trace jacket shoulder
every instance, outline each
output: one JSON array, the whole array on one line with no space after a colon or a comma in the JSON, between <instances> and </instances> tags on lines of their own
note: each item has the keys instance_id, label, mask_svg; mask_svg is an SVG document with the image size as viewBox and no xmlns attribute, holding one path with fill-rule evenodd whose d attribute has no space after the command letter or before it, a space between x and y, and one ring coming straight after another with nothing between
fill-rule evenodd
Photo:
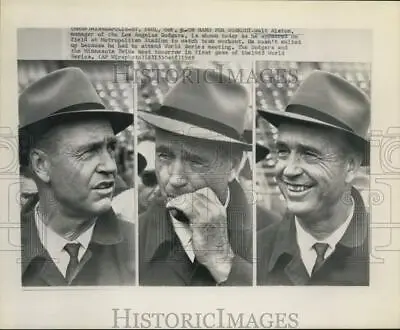
<instances>
[{"instance_id":1,"label":"jacket shoulder","mask_svg":"<svg viewBox=\"0 0 400 330\"><path fill-rule=\"evenodd\" d=\"M282 219L284 217L279 214L265 208L257 205L256 210L256 214L257 232L262 230L270 226L279 223Z\"/></svg>"},{"instance_id":2,"label":"jacket shoulder","mask_svg":"<svg viewBox=\"0 0 400 330\"><path fill-rule=\"evenodd\" d=\"M166 214L164 206L157 202L153 202L147 209L147 210L140 214L138 218L139 229L139 233L140 232L147 229L146 228L151 222L156 221L157 221L162 218L165 218Z\"/></svg>"},{"instance_id":3,"label":"jacket shoulder","mask_svg":"<svg viewBox=\"0 0 400 330\"><path fill-rule=\"evenodd\" d=\"M258 231L257 234L257 254L258 256L262 256L264 257L272 253L273 248L276 240L276 237L280 229L281 225L281 221L275 223Z\"/></svg>"}]
</instances>

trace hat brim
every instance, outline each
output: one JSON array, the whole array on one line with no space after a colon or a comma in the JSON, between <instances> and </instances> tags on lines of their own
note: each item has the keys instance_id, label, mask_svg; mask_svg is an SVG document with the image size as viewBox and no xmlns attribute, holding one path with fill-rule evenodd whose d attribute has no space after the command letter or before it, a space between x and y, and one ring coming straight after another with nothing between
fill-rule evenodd
<instances>
[{"instance_id":1,"label":"hat brim","mask_svg":"<svg viewBox=\"0 0 400 330\"><path fill-rule=\"evenodd\" d=\"M252 151L252 145L243 141L229 137L214 131L198 126L174 119L156 114L152 113L148 111L138 110L138 117L145 121L147 123L153 126L172 133L185 136L206 140L223 142L228 143L236 144L240 146L247 151Z\"/></svg>"},{"instance_id":2,"label":"hat brim","mask_svg":"<svg viewBox=\"0 0 400 330\"><path fill-rule=\"evenodd\" d=\"M55 113L43 119L25 126L18 128L21 130L28 129L35 126L46 126L50 128L52 123L56 121L68 118L76 117L78 120L81 115L82 117L99 116L103 117L108 120L109 120L115 134L119 133L125 129L129 126L133 124L133 114L126 112L109 110L105 109L87 109L89 110L75 111L67 111Z\"/></svg>"},{"instance_id":3,"label":"hat brim","mask_svg":"<svg viewBox=\"0 0 400 330\"><path fill-rule=\"evenodd\" d=\"M258 163L260 161L264 160L266 156L270 153L270 150L266 147L258 143L256 143L256 163Z\"/></svg>"},{"instance_id":4,"label":"hat brim","mask_svg":"<svg viewBox=\"0 0 400 330\"><path fill-rule=\"evenodd\" d=\"M299 122L303 123L308 124L318 125L338 130L346 134L354 140L362 151L363 153L363 159L361 165L364 166L368 166L370 158L370 145L369 141L365 139L342 127L335 125L316 119L306 116L294 113L289 112L277 111L272 111L262 110L258 109L259 115L276 127L279 127L280 124L284 122Z\"/></svg>"},{"instance_id":5,"label":"hat brim","mask_svg":"<svg viewBox=\"0 0 400 330\"><path fill-rule=\"evenodd\" d=\"M98 115L103 116L109 120L113 129L115 134L119 133L125 129L129 126L133 124L133 118L134 118L133 114L127 112L117 111L102 109L91 109L89 110L82 111L78 113L87 114ZM75 111L56 113L48 117L49 119L58 117L63 116L71 116L79 114Z\"/></svg>"}]
</instances>

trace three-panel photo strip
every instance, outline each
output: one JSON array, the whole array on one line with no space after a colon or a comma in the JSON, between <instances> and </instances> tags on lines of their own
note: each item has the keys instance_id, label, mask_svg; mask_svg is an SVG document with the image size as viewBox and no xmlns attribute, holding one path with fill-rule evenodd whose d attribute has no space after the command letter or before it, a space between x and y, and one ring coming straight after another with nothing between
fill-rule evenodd
<instances>
[{"instance_id":1,"label":"three-panel photo strip","mask_svg":"<svg viewBox=\"0 0 400 330\"><path fill-rule=\"evenodd\" d=\"M371 72L370 63L353 62L271 61L267 60L221 61L217 57L212 61L166 61L18 60L18 89L21 238L21 283L22 287L131 286L369 286L369 281L369 168L370 88Z\"/></svg>"}]
</instances>

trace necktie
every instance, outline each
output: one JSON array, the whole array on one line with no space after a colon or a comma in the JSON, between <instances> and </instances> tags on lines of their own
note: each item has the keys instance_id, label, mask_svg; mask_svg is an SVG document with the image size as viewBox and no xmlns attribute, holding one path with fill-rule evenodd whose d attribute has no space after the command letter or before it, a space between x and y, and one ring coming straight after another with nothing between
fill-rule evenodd
<instances>
[{"instance_id":1,"label":"necktie","mask_svg":"<svg viewBox=\"0 0 400 330\"><path fill-rule=\"evenodd\" d=\"M325 254L329 246L327 243L315 243L313 246L313 247L316 252L317 256L314 266L312 270L312 274L313 274L321 267L325 260Z\"/></svg>"},{"instance_id":2,"label":"necktie","mask_svg":"<svg viewBox=\"0 0 400 330\"><path fill-rule=\"evenodd\" d=\"M79 243L68 243L64 246L64 250L69 254L70 258L69 264L68 264L66 272L66 279L68 283L71 283L74 274L79 264L78 255L81 244Z\"/></svg>"}]
</instances>

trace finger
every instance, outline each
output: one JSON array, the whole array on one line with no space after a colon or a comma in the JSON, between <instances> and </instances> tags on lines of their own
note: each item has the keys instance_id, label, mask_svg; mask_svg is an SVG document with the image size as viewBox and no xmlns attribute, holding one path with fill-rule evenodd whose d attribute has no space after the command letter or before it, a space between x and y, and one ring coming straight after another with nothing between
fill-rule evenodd
<instances>
[{"instance_id":1,"label":"finger","mask_svg":"<svg viewBox=\"0 0 400 330\"><path fill-rule=\"evenodd\" d=\"M196 193L196 200L198 201L202 201L202 202L206 207L208 211L208 213L212 214L223 213L226 211L224 206L221 203L219 199L213 191L209 188L205 188L198 190Z\"/></svg>"},{"instance_id":2,"label":"finger","mask_svg":"<svg viewBox=\"0 0 400 330\"><path fill-rule=\"evenodd\" d=\"M177 210L183 212L190 221L193 217L197 216L197 212L196 211L193 207L193 194L191 193L189 194L182 195L167 202L166 207L171 211L171 215L175 217L176 217L177 213L178 213Z\"/></svg>"},{"instance_id":3,"label":"finger","mask_svg":"<svg viewBox=\"0 0 400 330\"><path fill-rule=\"evenodd\" d=\"M208 200L213 204L219 205L223 206L221 202L218 197L212 189L208 187L207 187L200 189L195 192L198 197L201 198Z\"/></svg>"},{"instance_id":4,"label":"finger","mask_svg":"<svg viewBox=\"0 0 400 330\"><path fill-rule=\"evenodd\" d=\"M202 225L209 223L218 223L222 226L226 221L226 210L224 207L213 202L203 196L203 198L198 197L198 198L194 200L193 207L200 216L193 219L191 223Z\"/></svg>"}]
</instances>

